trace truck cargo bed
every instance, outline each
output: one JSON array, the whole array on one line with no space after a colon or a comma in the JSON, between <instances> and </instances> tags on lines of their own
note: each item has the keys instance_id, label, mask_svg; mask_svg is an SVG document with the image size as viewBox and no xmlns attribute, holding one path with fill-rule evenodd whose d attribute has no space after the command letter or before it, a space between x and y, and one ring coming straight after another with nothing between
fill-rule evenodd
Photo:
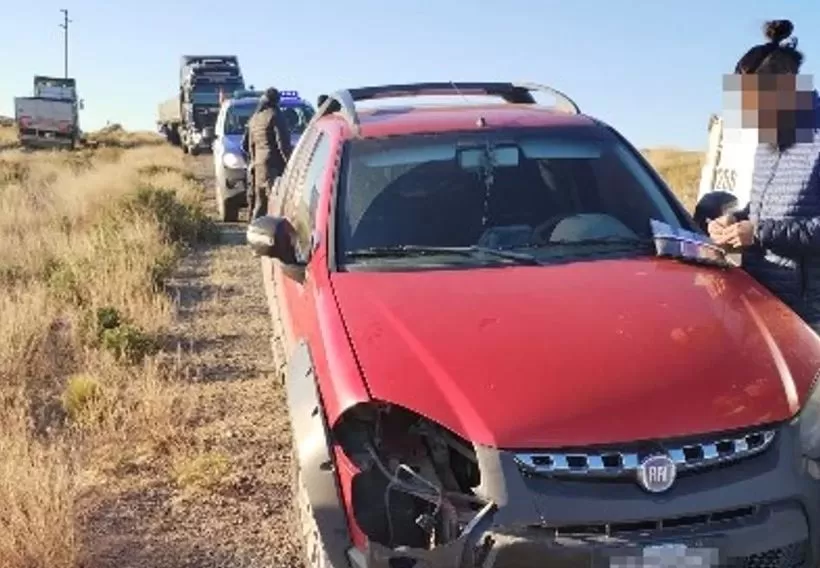
<instances>
[{"instance_id":1,"label":"truck cargo bed","mask_svg":"<svg viewBox=\"0 0 820 568\"><path fill-rule=\"evenodd\" d=\"M158 122L162 124L181 123L180 107L179 98L173 98L161 103L158 108Z\"/></svg>"},{"instance_id":2,"label":"truck cargo bed","mask_svg":"<svg viewBox=\"0 0 820 568\"><path fill-rule=\"evenodd\" d=\"M77 134L77 118L75 105L72 101L41 97L16 97L15 102L15 122L18 128L20 142L25 146L47 147L54 146L74 146Z\"/></svg>"}]
</instances>

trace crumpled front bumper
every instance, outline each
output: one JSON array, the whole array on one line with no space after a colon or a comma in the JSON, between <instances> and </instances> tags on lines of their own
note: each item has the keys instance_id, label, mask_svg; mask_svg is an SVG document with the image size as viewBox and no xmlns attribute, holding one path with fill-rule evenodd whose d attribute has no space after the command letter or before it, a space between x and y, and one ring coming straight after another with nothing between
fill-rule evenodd
<instances>
[{"instance_id":1,"label":"crumpled front bumper","mask_svg":"<svg viewBox=\"0 0 820 568\"><path fill-rule=\"evenodd\" d=\"M817 565L820 521L820 483L809 474L798 449L795 429L782 427L774 444L765 453L728 466L680 477L673 488L664 494L648 494L631 481L570 481L529 476L521 472L512 453L488 448L476 448L483 478L478 494L492 501L476 517L457 540L430 550L394 550L371 542L365 551L351 550L350 564L357 568L452 568L456 567L529 568L548 566L588 568L634 568L640 566L725 566L779 568L800 568Z\"/></svg>"}]
</instances>

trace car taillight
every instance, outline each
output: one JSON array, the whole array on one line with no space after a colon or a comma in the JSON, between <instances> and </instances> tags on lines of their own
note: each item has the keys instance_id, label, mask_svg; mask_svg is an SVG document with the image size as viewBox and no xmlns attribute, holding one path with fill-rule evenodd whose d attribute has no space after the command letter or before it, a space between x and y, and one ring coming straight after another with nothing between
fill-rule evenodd
<instances>
[{"instance_id":1,"label":"car taillight","mask_svg":"<svg viewBox=\"0 0 820 568\"><path fill-rule=\"evenodd\" d=\"M29 116L21 116L19 119L19 123L21 127L26 128L27 128L31 125L32 121L31 117Z\"/></svg>"},{"instance_id":2,"label":"car taillight","mask_svg":"<svg viewBox=\"0 0 820 568\"><path fill-rule=\"evenodd\" d=\"M59 121L57 125L58 131L62 132L66 132L70 130L71 126L71 122L70 121L62 120L63 121Z\"/></svg>"}]
</instances>

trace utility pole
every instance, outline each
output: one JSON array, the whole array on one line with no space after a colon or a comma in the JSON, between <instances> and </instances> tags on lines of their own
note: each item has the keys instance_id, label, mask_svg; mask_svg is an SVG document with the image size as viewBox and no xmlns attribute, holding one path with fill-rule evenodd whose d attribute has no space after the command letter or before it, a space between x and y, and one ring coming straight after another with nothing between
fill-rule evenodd
<instances>
[{"instance_id":1,"label":"utility pole","mask_svg":"<svg viewBox=\"0 0 820 568\"><path fill-rule=\"evenodd\" d=\"M68 33L69 29L69 25L72 21L68 17L68 10L66 9L59 10L63 13L64 19L63 23L59 25L64 31L64 75L66 79L69 77L68 72L68 43L69 37Z\"/></svg>"}]
</instances>

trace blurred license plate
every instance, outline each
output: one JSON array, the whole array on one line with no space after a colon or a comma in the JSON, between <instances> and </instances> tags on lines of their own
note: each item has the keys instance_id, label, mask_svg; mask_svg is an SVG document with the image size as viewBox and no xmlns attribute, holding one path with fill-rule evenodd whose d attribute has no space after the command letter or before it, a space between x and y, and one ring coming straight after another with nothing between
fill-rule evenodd
<instances>
[{"instance_id":1,"label":"blurred license plate","mask_svg":"<svg viewBox=\"0 0 820 568\"><path fill-rule=\"evenodd\" d=\"M712 568L719 565L718 549L711 547L691 547L684 544L668 543L669 544L651 545L641 548L628 549L621 553L615 553L610 556L609 563L609 568Z\"/></svg>"}]
</instances>

